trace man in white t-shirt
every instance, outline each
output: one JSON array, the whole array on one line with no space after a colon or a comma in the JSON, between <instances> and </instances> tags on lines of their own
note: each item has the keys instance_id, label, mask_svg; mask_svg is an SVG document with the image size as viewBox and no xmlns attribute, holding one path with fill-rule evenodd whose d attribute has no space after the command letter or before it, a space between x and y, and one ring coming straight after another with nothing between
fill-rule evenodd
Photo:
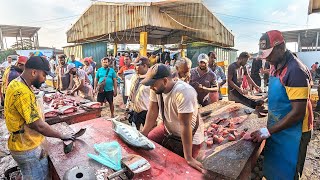
<instances>
[{"instance_id":1,"label":"man in white t-shirt","mask_svg":"<svg viewBox=\"0 0 320 180\"><path fill-rule=\"evenodd\" d=\"M132 63L135 67L136 72L131 79L130 95L129 96L128 102L132 109L132 114L130 118L129 117L129 122L133 122L135 123L138 130L140 129L140 126L145 124L145 121L149 105L149 101L150 87L144 85L140 82L144 79L149 67L150 67L150 61L147 57L142 57L136 60L136 62Z\"/></svg>"},{"instance_id":2,"label":"man in white t-shirt","mask_svg":"<svg viewBox=\"0 0 320 180\"><path fill-rule=\"evenodd\" d=\"M144 128L143 127L142 133L152 140L160 144L164 145L163 140L167 138L169 134L181 138L181 142L183 147L183 155L189 165L200 171L204 172L202 164L195 159L199 152L201 145L204 140L203 127L203 123L201 119L198 115L198 111L197 94L193 87L186 83L180 80L176 81L173 81L169 67L163 64L156 64L149 69L145 79L141 83L147 86L150 86L150 102ZM159 125L153 129L159 114L163 117L163 124Z\"/></svg>"}]
</instances>

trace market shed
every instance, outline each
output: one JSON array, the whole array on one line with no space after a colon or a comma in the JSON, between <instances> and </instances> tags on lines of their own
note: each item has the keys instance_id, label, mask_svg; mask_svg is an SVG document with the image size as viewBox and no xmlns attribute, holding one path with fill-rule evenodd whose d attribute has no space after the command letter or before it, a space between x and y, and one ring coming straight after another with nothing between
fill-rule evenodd
<instances>
[{"instance_id":1,"label":"market shed","mask_svg":"<svg viewBox=\"0 0 320 180\"><path fill-rule=\"evenodd\" d=\"M154 44L158 45L171 44L180 44L185 45L192 42L206 42L225 47L234 47L234 36L199 0L170 0L161 2L143 3L139 2L135 3L119 3L97 2L91 5L67 32L67 43L84 43L100 41L105 41L120 44L125 43L132 44L136 44L140 43L140 48L145 48L146 44Z\"/></svg>"}]
</instances>

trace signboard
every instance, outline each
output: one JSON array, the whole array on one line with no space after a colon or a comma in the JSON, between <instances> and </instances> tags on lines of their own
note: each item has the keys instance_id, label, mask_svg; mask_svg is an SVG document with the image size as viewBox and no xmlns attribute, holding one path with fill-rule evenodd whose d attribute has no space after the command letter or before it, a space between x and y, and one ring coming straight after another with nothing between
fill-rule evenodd
<instances>
[{"instance_id":1,"label":"signboard","mask_svg":"<svg viewBox=\"0 0 320 180\"><path fill-rule=\"evenodd\" d=\"M31 52L36 56L46 56L48 60L52 57L53 53L53 50L51 49L40 49L38 50L16 50L16 52L18 55L25 56L29 57L30 52Z\"/></svg>"}]
</instances>

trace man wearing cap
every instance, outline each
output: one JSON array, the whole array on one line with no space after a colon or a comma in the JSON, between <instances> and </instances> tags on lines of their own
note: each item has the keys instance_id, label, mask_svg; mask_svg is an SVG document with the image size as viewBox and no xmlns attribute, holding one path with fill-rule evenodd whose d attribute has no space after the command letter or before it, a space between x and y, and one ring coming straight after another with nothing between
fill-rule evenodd
<instances>
[{"instance_id":1,"label":"man wearing cap","mask_svg":"<svg viewBox=\"0 0 320 180\"><path fill-rule=\"evenodd\" d=\"M252 108L256 108L256 107L261 105L261 101L259 103L244 96L245 92L242 88L241 90L241 83L243 82L239 82L238 77L238 71L241 66L247 79L249 84L251 84L257 91L261 92L261 88L257 86L248 74L247 72L247 68L245 66L250 56L248 52L241 52L239 56L237 61L228 66L228 72L228 97L229 101L233 101L244 104L245 105Z\"/></svg>"},{"instance_id":2,"label":"man wearing cap","mask_svg":"<svg viewBox=\"0 0 320 180\"><path fill-rule=\"evenodd\" d=\"M222 82L218 83L219 91L219 100L222 100L222 96L220 90L220 89L226 82L226 76L223 69L219 66L217 65L216 60L216 56L215 52L212 51L208 53L209 58L208 65L210 69L214 72L217 78L217 82L220 78Z\"/></svg>"},{"instance_id":3,"label":"man wearing cap","mask_svg":"<svg viewBox=\"0 0 320 180\"><path fill-rule=\"evenodd\" d=\"M110 59L106 57L101 60L102 67L97 70L96 74L94 88L95 86L95 94L97 94L97 101L101 103L101 107L106 101L110 104L109 105L112 119L114 116L114 108L113 97L117 97L117 78L116 73L114 69L109 67ZM103 82L104 80L105 82L104 90L103 92L99 92L98 86L98 82L99 84Z\"/></svg>"},{"instance_id":4,"label":"man wearing cap","mask_svg":"<svg viewBox=\"0 0 320 180\"><path fill-rule=\"evenodd\" d=\"M209 93L216 93L218 96L218 88L216 82L216 76L214 72L209 68L208 69L208 65L209 57L205 54L203 53L198 56L198 62L199 66L195 68L191 69L190 85L195 88L195 89L198 94L198 103L203 106L209 105L209 104L213 103L209 97Z\"/></svg>"},{"instance_id":5,"label":"man wearing cap","mask_svg":"<svg viewBox=\"0 0 320 180\"><path fill-rule=\"evenodd\" d=\"M269 81L268 102L268 122L266 127L251 133L254 142L260 142L266 138L266 142L264 152L264 161L263 170L264 176L268 179L300 179L302 172L308 143L309 143L313 126L313 119L312 106L310 100L310 90L311 74L306 66L286 48L284 39L281 32L276 30L272 30L263 34L259 42L261 58L266 59L271 65Z\"/></svg>"},{"instance_id":6,"label":"man wearing cap","mask_svg":"<svg viewBox=\"0 0 320 180\"><path fill-rule=\"evenodd\" d=\"M186 83L179 80L177 81L173 81L169 67L163 64L156 64L149 69L144 80L140 82L146 86L150 86L150 103L144 127L142 133L150 139L162 145L177 154L185 158L189 165L203 172L203 165L195 159L199 152L201 145L204 140L203 127L203 121L198 115L198 109L197 94L193 87ZM164 122L153 129L159 114L159 112ZM176 143L172 144L171 139L176 139Z\"/></svg>"},{"instance_id":7,"label":"man wearing cap","mask_svg":"<svg viewBox=\"0 0 320 180\"><path fill-rule=\"evenodd\" d=\"M125 95L126 87L125 76L132 74L133 71L134 73L135 66L131 64L132 62L131 56L127 53L126 54L124 58L124 63L125 65L121 67L117 74L118 74L119 77L123 80L124 84L122 89L123 103L126 104L127 102L128 96ZM132 71L130 71L131 69Z\"/></svg>"},{"instance_id":8,"label":"man wearing cap","mask_svg":"<svg viewBox=\"0 0 320 180\"><path fill-rule=\"evenodd\" d=\"M77 60L76 60L74 55L70 55L71 62L68 64L74 64L76 68L80 68L84 65L82 63Z\"/></svg>"},{"instance_id":9,"label":"man wearing cap","mask_svg":"<svg viewBox=\"0 0 320 180\"><path fill-rule=\"evenodd\" d=\"M8 147L13 158L17 162L22 174L22 179L47 179L49 170L48 167L48 161L45 146L45 137L43 136L58 138L64 140L74 140L74 135L70 134L64 135L53 129L46 123L35 95L31 89L31 87L40 88L41 84L45 82L46 78L46 75L53 75L50 71L49 62L41 57L37 56L33 56L26 62L24 71L19 77L11 81L8 87L5 100L4 113L6 125L10 135L8 141Z\"/></svg>"},{"instance_id":10,"label":"man wearing cap","mask_svg":"<svg viewBox=\"0 0 320 180\"><path fill-rule=\"evenodd\" d=\"M58 58L58 65L56 69L57 81L57 88L61 91L72 88L72 81L71 77L73 77L69 74L65 72L67 72L67 67L68 65L66 63L65 55L59 55Z\"/></svg>"},{"instance_id":11,"label":"man wearing cap","mask_svg":"<svg viewBox=\"0 0 320 180\"><path fill-rule=\"evenodd\" d=\"M176 72L174 72L172 76L173 76L174 79L178 80L178 79L183 81L187 83L189 83L191 74L190 75L190 71L192 66L192 61L189 59L185 57L178 59L175 64Z\"/></svg>"},{"instance_id":12,"label":"man wearing cap","mask_svg":"<svg viewBox=\"0 0 320 180\"><path fill-rule=\"evenodd\" d=\"M90 86L90 81L88 77L88 76L84 70L76 68L75 64L71 63L69 64L68 64L66 73L68 73L73 76L73 79L74 83L73 88L69 91L66 93L74 96L75 92L78 92L80 97L93 101L93 89L91 85Z\"/></svg>"},{"instance_id":13,"label":"man wearing cap","mask_svg":"<svg viewBox=\"0 0 320 180\"><path fill-rule=\"evenodd\" d=\"M1 86L2 98L1 104L2 106L4 105L4 101L6 90L9 84L12 80L16 78L23 72L25 64L26 64L28 58L25 56L19 56L17 61L16 64L9 67L8 66L4 73L2 79L2 88Z\"/></svg>"},{"instance_id":14,"label":"man wearing cap","mask_svg":"<svg viewBox=\"0 0 320 180\"><path fill-rule=\"evenodd\" d=\"M144 79L149 67L150 67L150 63L149 59L145 57L141 57L134 63L136 72L131 79L132 84L130 88L130 94L128 100L129 104L133 110L131 118L129 119L129 123L134 122L138 130L140 129L141 124L144 125L149 105L150 86L146 86L140 83Z\"/></svg>"}]
</instances>

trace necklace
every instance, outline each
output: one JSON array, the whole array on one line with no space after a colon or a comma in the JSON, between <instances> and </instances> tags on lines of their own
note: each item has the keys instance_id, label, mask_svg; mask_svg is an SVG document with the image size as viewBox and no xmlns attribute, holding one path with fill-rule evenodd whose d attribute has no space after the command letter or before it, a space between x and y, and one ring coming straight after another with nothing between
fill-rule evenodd
<instances>
[{"instance_id":1,"label":"necklace","mask_svg":"<svg viewBox=\"0 0 320 180\"><path fill-rule=\"evenodd\" d=\"M21 75L20 77L21 79L24 83L29 89L31 91L32 91L30 87L26 81Z\"/></svg>"}]
</instances>

